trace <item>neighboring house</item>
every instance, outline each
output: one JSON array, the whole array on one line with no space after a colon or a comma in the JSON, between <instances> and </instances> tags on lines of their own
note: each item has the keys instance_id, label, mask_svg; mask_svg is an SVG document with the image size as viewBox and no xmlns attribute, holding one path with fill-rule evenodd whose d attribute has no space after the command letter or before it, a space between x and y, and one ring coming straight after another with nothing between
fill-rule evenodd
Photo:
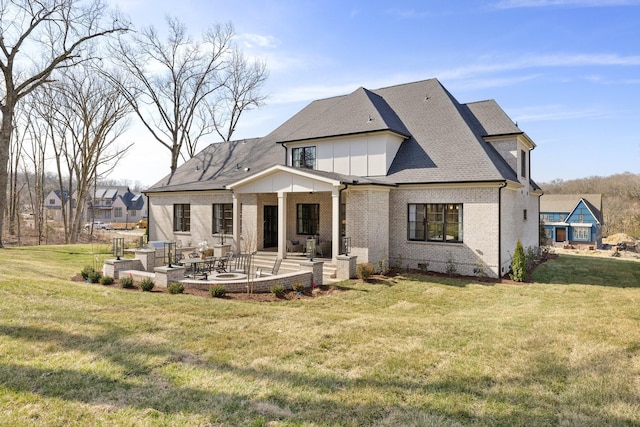
<instances>
[{"instance_id":1,"label":"neighboring house","mask_svg":"<svg viewBox=\"0 0 640 427\"><path fill-rule=\"evenodd\" d=\"M53 190L45 197L44 206L46 219L53 221L63 221L62 211L63 199L70 213L72 209L75 209L76 203L75 198L71 198L68 191L61 192L60 190Z\"/></svg>"},{"instance_id":2,"label":"neighboring house","mask_svg":"<svg viewBox=\"0 0 640 427\"><path fill-rule=\"evenodd\" d=\"M96 188L92 198L87 201L85 211L87 221L100 221L112 223L134 224L147 216L146 196L131 192L129 188L125 186L117 186L115 187L102 187Z\"/></svg>"},{"instance_id":3,"label":"neighboring house","mask_svg":"<svg viewBox=\"0 0 640 427\"><path fill-rule=\"evenodd\" d=\"M350 94L314 101L268 135L261 138L212 144L146 191L149 200L149 240L170 240L193 246L205 240L212 246L224 234L236 251L252 251L273 247L281 257L286 257L292 246L313 236L325 243L326 256L334 258L344 252L343 237L350 238L351 253L361 262L415 268L422 262L434 271L500 276L508 272L518 238L525 247L539 245L539 188L531 179L531 150L536 146L493 100L461 104L435 79L372 90L360 88Z\"/></svg>"},{"instance_id":4,"label":"neighboring house","mask_svg":"<svg viewBox=\"0 0 640 427\"><path fill-rule=\"evenodd\" d=\"M565 244L600 247L602 243L602 221L603 217L602 204L602 194L571 195L563 194L552 195L546 194L540 198L540 220L544 225L545 234L548 240L547 245Z\"/></svg>"}]
</instances>

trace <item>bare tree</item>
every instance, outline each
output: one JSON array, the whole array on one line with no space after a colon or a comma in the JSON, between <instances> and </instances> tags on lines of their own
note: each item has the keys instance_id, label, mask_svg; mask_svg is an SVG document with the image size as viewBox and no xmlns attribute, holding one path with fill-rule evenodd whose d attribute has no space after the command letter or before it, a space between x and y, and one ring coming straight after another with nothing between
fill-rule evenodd
<instances>
[{"instance_id":1,"label":"bare tree","mask_svg":"<svg viewBox=\"0 0 640 427\"><path fill-rule=\"evenodd\" d=\"M268 75L265 62L257 60L250 64L240 51L234 50L228 65L218 105L208 109L209 113L214 120L214 126L219 136L225 141L229 141L236 129L239 119L243 112L255 107L261 107L266 100L266 96L261 92ZM195 153L190 153L190 157L194 157Z\"/></svg>"},{"instance_id":2,"label":"bare tree","mask_svg":"<svg viewBox=\"0 0 640 427\"><path fill-rule=\"evenodd\" d=\"M126 117L131 111L130 105L119 90L107 80L95 75L94 69L86 66L80 66L75 69L62 72L58 81L39 90L37 103L41 119L46 122L53 141L52 147L58 175L58 188L61 194L74 195L76 206L72 208L66 205L75 201L70 197L63 197L62 215L66 242L77 242L83 218L84 201L90 198L95 182L108 174L132 145L121 147L116 144L116 140L124 133L128 124Z\"/></svg>"},{"instance_id":3,"label":"bare tree","mask_svg":"<svg viewBox=\"0 0 640 427\"><path fill-rule=\"evenodd\" d=\"M224 139L231 138L243 110L262 104L264 97L259 93L267 75L265 64L250 65L238 52L232 41L233 29L230 24L213 26L205 32L200 41L194 42L187 33L185 25L174 18L166 17L168 37L164 41L153 27L145 28L139 33L131 34L131 40L121 36L112 48L114 60L133 77L135 84L129 85L118 82L138 117L154 139L171 152L170 173L174 172L184 151L190 158L196 154L199 138L217 131ZM228 126L228 130L223 131L222 126Z\"/></svg>"},{"instance_id":4,"label":"bare tree","mask_svg":"<svg viewBox=\"0 0 640 427\"><path fill-rule=\"evenodd\" d=\"M46 177L45 166L47 147L49 144L49 134L46 128L46 123L38 119L38 114L34 111L35 102L27 102L28 107L19 111L20 122L16 129L21 129L25 140L21 155L21 163L27 186L29 203L33 214L33 227L37 234L37 243L41 244L44 237L44 226L45 222L44 201L46 195L45 183Z\"/></svg>"},{"instance_id":5,"label":"bare tree","mask_svg":"<svg viewBox=\"0 0 640 427\"><path fill-rule=\"evenodd\" d=\"M0 68L2 79L2 98L0 104L1 121L0 128L0 232L4 227L4 216L6 209L8 176L7 165L13 129L15 111L20 100L35 89L51 80L53 70L73 67L91 54L83 49L88 41L127 29L128 25L116 19L103 26L106 7L100 0L85 1L75 0L1 0L0 5ZM0 248L3 246L0 234Z\"/></svg>"}]
</instances>

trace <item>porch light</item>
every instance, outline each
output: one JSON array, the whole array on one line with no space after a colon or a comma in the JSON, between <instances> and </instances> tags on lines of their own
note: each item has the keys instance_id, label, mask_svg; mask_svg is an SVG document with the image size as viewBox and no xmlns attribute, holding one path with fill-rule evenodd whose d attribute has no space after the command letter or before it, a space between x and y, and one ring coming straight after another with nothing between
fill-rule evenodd
<instances>
[{"instance_id":1,"label":"porch light","mask_svg":"<svg viewBox=\"0 0 640 427\"><path fill-rule=\"evenodd\" d=\"M120 260L123 255L124 257L124 238L120 237L118 238L113 238L112 251L117 260Z\"/></svg>"},{"instance_id":2,"label":"porch light","mask_svg":"<svg viewBox=\"0 0 640 427\"><path fill-rule=\"evenodd\" d=\"M308 238L306 244L307 256L309 257L310 261L312 261L316 251L316 240L313 238Z\"/></svg>"},{"instance_id":3,"label":"porch light","mask_svg":"<svg viewBox=\"0 0 640 427\"><path fill-rule=\"evenodd\" d=\"M350 251L351 247L351 238L346 236L343 236L342 239L343 250L345 255L348 255Z\"/></svg>"},{"instance_id":4,"label":"porch light","mask_svg":"<svg viewBox=\"0 0 640 427\"><path fill-rule=\"evenodd\" d=\"M175 257L175 251L176 243L174 242L164 242L164 263L170 268L172 267L171 262L172 264L172 261Z\"/></svg>"}]
</instances>

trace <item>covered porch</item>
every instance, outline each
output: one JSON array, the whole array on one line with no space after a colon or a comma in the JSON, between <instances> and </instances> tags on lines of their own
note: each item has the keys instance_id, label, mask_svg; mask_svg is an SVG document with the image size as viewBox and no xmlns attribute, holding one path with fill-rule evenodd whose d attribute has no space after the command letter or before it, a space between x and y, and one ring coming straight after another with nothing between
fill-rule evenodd
<instances>
[{"instance_id":1,"label":"covered porch","mask_svg":"<svg viewBox=\"0 0 640 427\"><path fill-rule=\"evenodd\" d=\"M317 245L318 256L331 259L333 264L341 251L341 242L344 231L342 227L345 219L341 207L341 194L346 186L338 179L313 173L302 169L278 165L226 186L232 192L233 206L233 240L240 243L240 249L245 251L268 250L275 250L280 258L284 259L291 256L300 256L303 248L309 239L314 239Z\"/></svg>"}]
</instances>

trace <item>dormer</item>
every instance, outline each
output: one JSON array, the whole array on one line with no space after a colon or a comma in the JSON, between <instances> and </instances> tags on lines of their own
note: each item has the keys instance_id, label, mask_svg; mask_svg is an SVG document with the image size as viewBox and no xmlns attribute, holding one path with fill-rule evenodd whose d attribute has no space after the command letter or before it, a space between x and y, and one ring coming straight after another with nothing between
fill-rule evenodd
<instances>
[{"instance_id":1,"label":"dormer","mask_svg":"<svg viewBox=\"0 0 640 427\"><path fill-rule=\"evenodd\" d=\"M486 142L491 143L497 152L504 158L507 163L517 175L519 181L524 185L528 184L531 178L530 173L530 152L536 145L530 140L526 134L522 133L517 134L486 136L483 138Z\"/></svg>"}]
</instances>

